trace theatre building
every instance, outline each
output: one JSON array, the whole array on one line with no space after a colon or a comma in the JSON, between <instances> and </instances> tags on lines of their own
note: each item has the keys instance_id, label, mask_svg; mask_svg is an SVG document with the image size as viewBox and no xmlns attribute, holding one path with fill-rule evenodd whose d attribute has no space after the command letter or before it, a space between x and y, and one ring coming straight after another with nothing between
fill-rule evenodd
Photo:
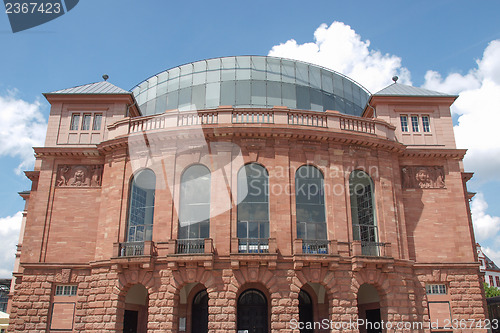
<instances>
[{"instance_id":1,"label":"theatre building","mask_svg":"<svg viewBox=\"0 0 500 333\"><path fill-rule=\"evenodd\" d=\"M36 159L34 170L25 173L32 182L31 190L21 193L27 205L17 255L9 330L13 332L321 332L331 331L373 332L390 331L362 325L345 329L348 324L364 318L372 323L389 322L422 323L422 328L411 328L408 332L453 332L444 326L454 320L485 320L485 304L468 202L470 197L465 184L473 175L463 171L462 160L466 151L455 146L450 107L457 97L394 82L374 95L346 76L314 65L274 57L244 56L204 60L176 67L152 76L128 92L104 81L43 94L51 105L45 146L34 148Z\"/></svg>"}]
</instances>

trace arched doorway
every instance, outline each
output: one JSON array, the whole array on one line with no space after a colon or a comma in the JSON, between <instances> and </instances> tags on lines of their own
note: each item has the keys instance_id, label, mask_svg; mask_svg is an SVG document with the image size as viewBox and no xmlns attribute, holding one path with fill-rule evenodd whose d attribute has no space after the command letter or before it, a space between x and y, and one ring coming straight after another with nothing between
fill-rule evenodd
<instances>
[{"instance_id":1,"label":"arched doorway","mask_svg":"<svg viewBox=\"0 0 500 333\"><path fill-rule=\"evenodd\" d=\"M148 311L148 293L146 288L140 284L136 284L130 288L125 298L125 303L123 327L123 333L147 333Z\"/></svg>"},{"instance_id":2,"label":"arched doorway","mask_svg":"<svg viewBox=\"0 0 500 333\"><path fill-rule=\"evenodd\" d=\"M237 326L238 331L245 331L249 333L268 333L268 310L267 299L263 293L255 289L250 289L243 292L238 299L237 318Z\"/></svg>"},{"instance_id":3,"label":"arched doorway","mask_svg":"<svg viewBox=\"0 0 500 333\"><path fill-rule=\"evenodd\" d=\"M208 333L208 294L206 290L202 290L196 294L193 300L192 307L191 325L192 329L192 333Z\"/></svg>"},{"instance_id":4,"label":"arched doorway","mask_svg":"<svg viewBox=\"0 0 500 333\"><path fill-rule=\"evenodd\" d=\"M359 328L360 333L381 333L382 331L380 325L381 321L380 298L378 292L374 286L369 284L364 284L359 287L358 293L358 315L359 319L363 319L365 322L365 324Z\"/></svg>"},{"instance_id":5,"label":"arched doorway","mask_svg":"<svg viewBox=\"0 0 500 333\"><path fill-rule=\"evenodd\" d=\"M314 318L313 311L313 303L311 298L309 294L305 291L301 289L298 297L299 301L299 322L304 323L304 328L299 331L302 333L314 333L313 329L307 327L313 327ZM306 323L310 323L309 325Z\"/></svg>"}]
</instances>

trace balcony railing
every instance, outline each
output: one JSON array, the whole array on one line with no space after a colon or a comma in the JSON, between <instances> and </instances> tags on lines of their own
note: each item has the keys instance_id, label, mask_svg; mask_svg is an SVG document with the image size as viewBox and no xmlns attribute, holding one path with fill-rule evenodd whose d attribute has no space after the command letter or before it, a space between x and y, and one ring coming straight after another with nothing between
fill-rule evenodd
<instances>
[{"instance_id":1,"label":"balcony railing","mask_svg":"<svg viewBox=\"0 0 500 333\"><path fill-rule=\"evenodd\" d=\"M241 238L239 239L238 240L238 252L241 253L269 253L269 239L265 238L266 239L258 238Z\"/></svg>"},{"instance_id":2,"label":"balcony railing","mask_svg":"<svg viewBox=\"0 0 500 333\"><path fill-rule=\"evenodd\" d=\"M204 253L205 251L205 239L179 239L178 241L177 239L176 253L181 254L189 254Z\"/></svg>"},{"instance_id":3,"label":"balcony railing","mask_svg":"<svg viewBox=\"0 0 500 333\"><path fill-rule=\"evenodd\" d=\"M325 255L329 253L328 248L328 240L302 240L302 253L307 254L325 254Z\"/></svg>"},{"instance_id":4,"label":"balcony railing","mask_svg":"<svg viewBox=\"0 0 500 333\"><path fill-rule=\"evenodd\" d=\"M173 129L181 127L202 126L220 126L243 123L252 125L267 124L290 126L298 126L322 128L327 128L332 131L347 132L354 132L372 135L391 140L395 140L395 127L387 122L378 119L366 118L343 114L336 111L319 112L315 111L292 110L285 107L276 107L271 110L266 109L240 108L222 107L214 110L182 111L174 110L168 111L162 114L122 119L113 124L108 126L109 133L108 140L124 135L153 131Z\"/></svg>"},{"instance_id":5,"label":"balcony railing","mask_svg":"<svg viewBox=\"0 0 500 333\"><path fill-rule=\"evenodd\" d=\"M136 256L140 256L144 255L144 242L125 242L119 244L119 256L122 257Z\"/></svg>"}]
</instances>

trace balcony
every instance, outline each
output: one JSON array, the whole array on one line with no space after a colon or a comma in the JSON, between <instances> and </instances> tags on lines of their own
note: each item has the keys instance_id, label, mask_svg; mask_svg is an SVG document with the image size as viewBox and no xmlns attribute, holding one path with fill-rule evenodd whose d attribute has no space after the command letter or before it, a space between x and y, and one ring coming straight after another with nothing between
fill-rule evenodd
<instances>
[{"instance_id":1,"label":"balcony","mask_svg":"<svg viewBox=\"0 0 500 333\"><path fill-rule=\"evenodd\" d=\"M195 127L223 127L243 124L258 127L271 124L275 127L292 128L311 127L330 132L349 133L356 133L395 141L395 127L387 122L378 119L358 117L344 114L334 111L319 112L313 111L294 110L278 106L271 109L220 107L214 110L185 111L171 110L162 114L131 118L125 118L107 127L109 131L108 140L127 135L146 132L154 132L177 129L181 127L186 128Z\"/></svg>"},{"instance_id":2,"label":"balcony","mask_svg":"<svg viewBox=\"0 0 500 333\"><path fill-rule=\"evenodd\" d=\"M144 246L145 246L144 242L125 242L123 243L119 243L119 247L118 256L120 257L124 257L143 256L144 254Z\"/></svg>"},{"instance_id":3,"label":"balcony","mask_svg":"<svg viewBox=\"0 0 500 333\"><path fill-rule=\"evenodd\" d=\"M179 254L192 254L205 253L205 239L179 239L176 243L176 253Z\"/></svg>"}]
</instances>

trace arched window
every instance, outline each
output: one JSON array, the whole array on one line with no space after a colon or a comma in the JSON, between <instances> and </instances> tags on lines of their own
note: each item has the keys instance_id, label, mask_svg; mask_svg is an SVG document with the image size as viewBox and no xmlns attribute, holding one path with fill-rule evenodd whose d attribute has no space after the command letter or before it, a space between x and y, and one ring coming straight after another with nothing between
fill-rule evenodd
<instances>
[{"instance_id":1,"label":"arched window","mask_svg":"<svg viewBox=\"0 0 500 333\"><path fill-rule=\"evenodd\" d=\"M211 178L210 170L205 166L197 164L189 167L185 170L181 177L180 196L179 225L178 239L202 239L209 238L210 208L210 200Z\"/></svg>"},{"instance_id":2,"label":"arched window","mask_svg":"<svg viewBox=\"0 0 500 333\"><path fill-rule=\"evenodd\" d=\"M362 250L363 255L378 255L378 235L373 194L373 182L370 176L362 170L355 170L350 174L349 183L351 210L353 229L353 240L361 240Z\"/></svg>"},{"instance_id":3,"label":"arched window","mask_svg":"<svg viewBox=\"0 0 500 333\"><path fill-rule=\"evenodd\" d=\"M269 224L268 172L264 167L256 163L251 163L242 167L238 172L237 189L238 196L237 217L237 235L239 239L239 252L268 252Z\"/></svg>"},{"instance_id":4,"label":"arched window","mask_svg":"<svg viewBox=\"0 0 500 333\"><path fill-rule=\"evenodd\" d=\"M243 331L259 333L268 333L268 312L267 299L263 293L255 289L249 289L242 293L238 299L237 316L237 331Z\"/></svg>"},{"instance_id":5,"label":"arched window","mask_svg":"<svg viewBox=\"0 0 500 333\"><path fill-rule=\"evenodd\" d=\"M296 210L297 232L297 238L303 240L303 251L306 253L323 253L327 252L327 234L325 213L324 192L324 182L322 173L316 167L307 165L299 168L296 173L295 178Z\"/></svg>"},{"instance_id":6,"label":"arched window","mask_svg":"<svg viewBox=\"0 0 500 333\"><path fill-rule=\"evenodd\" d=\"M156 178L154 172L149 169L142 169L133 176L131 183L129 195L129 213L127 233L127 242L142 242L152 240L152 235L154 212Z\"/></svg>"}]
</instances>

